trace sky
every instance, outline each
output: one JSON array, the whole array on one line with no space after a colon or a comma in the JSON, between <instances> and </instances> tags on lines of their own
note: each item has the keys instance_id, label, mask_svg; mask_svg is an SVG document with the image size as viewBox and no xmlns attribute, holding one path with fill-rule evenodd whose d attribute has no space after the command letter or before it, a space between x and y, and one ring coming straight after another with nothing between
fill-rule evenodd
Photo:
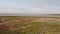
<instances>
[{"instance_id":1,"label":"sky","mask_svg":"<svg viewBox=\"0 0 60 34\"><path fill-rule=\"evenodd\" d=\"M60 0L0 0L0 13L16 13L19 14L17 13L28 14L60 14Z\"/></svg>"}]
</instances>

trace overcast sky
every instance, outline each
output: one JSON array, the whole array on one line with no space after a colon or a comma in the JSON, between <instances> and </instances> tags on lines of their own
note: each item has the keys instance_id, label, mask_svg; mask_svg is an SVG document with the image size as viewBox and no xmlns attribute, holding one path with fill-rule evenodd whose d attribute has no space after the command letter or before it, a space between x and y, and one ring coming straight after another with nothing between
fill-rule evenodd
<instances>
[{"instance_id":1,"label":"overcast sky","mask_svg":"<svg viewBox=\"0 0 60 34\"><path fill-rule=\"evenodd\" d=\"M0 13L23 13L26 14L24 13L31 14L60 14L60 0L0 0Z\"/></svg>"}]
</instances>

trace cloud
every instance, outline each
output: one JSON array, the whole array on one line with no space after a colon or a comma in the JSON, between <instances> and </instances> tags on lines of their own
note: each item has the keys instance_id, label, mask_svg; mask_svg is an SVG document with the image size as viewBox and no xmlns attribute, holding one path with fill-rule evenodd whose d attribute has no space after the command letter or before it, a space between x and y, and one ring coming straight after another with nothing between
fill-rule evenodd
<instances>
[{"instance_id":1,"label":"cloud","mask_svg":"<svg viewBox=\"0 0 60 34\"><path fill-rule=\"evenodd\" d=\"M0 9L0 13L18 13L16 14L20 13L24 14L22 13L29 14L60 14L60 9L54 9L42 8L8 8L10 9L6 8L4 9Z\"/></svg>"},{"instance_id":2,"label":"cloud","mask_svg":"<svg viewBox=\"0 0 60 34\"><path fill-rule=\"evenodd\" d=\"M52 9L60 8L60 1L59 3L60 0L44 0L46 1L42 0L38 1L38 0L37 1L33 1L32 4L33 7L45 8L52 8L50 9L54 8Z\"/></svg>"},{"instance_id":3,"label":"cloud","mask_svg":"<svg viewBox=\"0 0 60 34\"><path fill-rule=\"evenodd\" d=\"M60 9L56 9L44 8L34 8L30 9L33 13L38 14L60 14Z\"/></svg>"},{"instance_id":4,"label":"cloud","mask_svg":"<svg viewBox=\"0 0 60 34\"><path fill-rule=\"evenodd\" d=\"M45 9L47 10L42 10L42 12L40 13L45 14L60 14L60 10L58 9Z\"/></svg>"}]
</instances>

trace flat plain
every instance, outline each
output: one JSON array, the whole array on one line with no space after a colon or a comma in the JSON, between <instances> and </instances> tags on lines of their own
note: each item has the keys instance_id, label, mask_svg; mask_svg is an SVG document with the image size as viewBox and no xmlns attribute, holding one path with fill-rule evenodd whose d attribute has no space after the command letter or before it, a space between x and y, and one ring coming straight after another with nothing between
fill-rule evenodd
<instances>
[{"instance_id":1,"label":"flat plain","mask_svg":"<svg viewBox=\"0 0 60 34\"><path fill-rule=\"evenodd\" d=\"M0 34L60 34L60 17L41 17L29 16L0 16Z\"/></svg>"}]
</instances>

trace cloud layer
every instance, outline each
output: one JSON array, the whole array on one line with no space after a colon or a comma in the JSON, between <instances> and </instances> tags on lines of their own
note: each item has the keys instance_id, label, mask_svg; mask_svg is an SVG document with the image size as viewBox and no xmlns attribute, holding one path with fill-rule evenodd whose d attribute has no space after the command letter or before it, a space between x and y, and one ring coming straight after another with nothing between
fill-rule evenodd
<instances>
[{"instance_id":1,"label":"cloud layer","mask_svg":"<svg viewBox=\"0 0 60 34\"><path fill-rule=\"evenodd\" d=\"M59 3L60 0L28 0L30 1L26 0L25 1L21 0L14 0L6 1L8 0L4 1L0 0L0 13L21 13L34 14L60 14L60 1Z\"/></svg>"}]
</instances>

